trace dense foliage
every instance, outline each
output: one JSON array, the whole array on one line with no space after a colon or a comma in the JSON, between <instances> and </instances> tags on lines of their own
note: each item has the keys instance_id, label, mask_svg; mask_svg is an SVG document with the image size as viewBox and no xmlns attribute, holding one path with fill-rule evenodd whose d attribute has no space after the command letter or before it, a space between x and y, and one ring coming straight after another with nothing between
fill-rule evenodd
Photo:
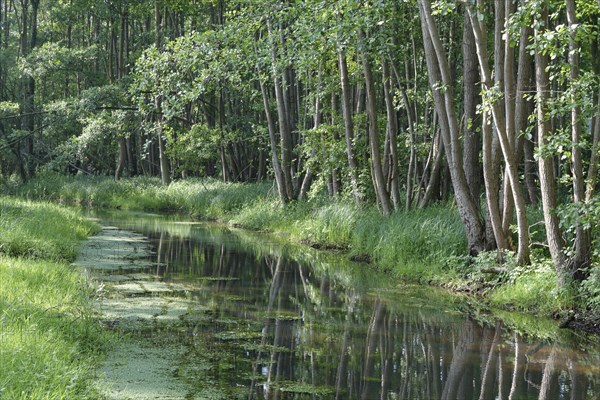
<instances>
[{"instance_id":1,"label":"dense foliage","mask_svg":"<svg viewBox=\"0 0 600 400\"><path fill-rule=\"evenodd\" d=\"M359 1L161 0L95 2L90 0L22 0L18 2L0 1L0 147L0 173L5 180L15 176L24 182L47 170L73 174L125 176L160 176L162 183L204 175L229 182L274 180L278 203L291 203L324 195L357 203L358 211L375 205L385 217L401 209L426 208L436 201L452 198L466 235L466 254L473 257L499 248L496 257L503 264L514 251L518 267L550 259L557 286L565 287L574 282L590 294L597 293L598 267L597 197L600 126L599 104L600 40L598 33L600 5L596 0ZM544 224L531 220L532 209L540 209ZM477 264L466 258L468 267L476 271Z\"/></svg>"}]
</instances>

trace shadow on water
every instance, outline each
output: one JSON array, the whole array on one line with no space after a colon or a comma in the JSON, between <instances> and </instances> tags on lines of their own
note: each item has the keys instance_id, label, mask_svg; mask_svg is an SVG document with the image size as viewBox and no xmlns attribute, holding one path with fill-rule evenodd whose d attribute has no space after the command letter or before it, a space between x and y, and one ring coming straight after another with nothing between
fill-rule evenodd
<instances>
[{"instance_id":1,"label":"shadow on water","mask_svg":"<svg viewBox=\"0 0 600 400\"><path fill-rule=\"evenodd\" d=\"M140 272L158 275L162 281L185 284L189 288L182 296L196 305L184 323L155 327L143 333L158 345L166 341L183 343L186 347L176 371L177 376L192 385L195 394L213 398L270 399L574 399L600 398L600 350L594 340L559 330L551 323L553 340L544 341L511 331L500 320L483 325L458 310L464 308L463 300L432 288L397 286L386 278L359 264L349 263L342 257L278 242L277 238L210 225L180 222L171 218L141 214L109 213L98 215L104 223L141 233L150 238L156 253L153 265Z\"/></svg>"}]
</instances>

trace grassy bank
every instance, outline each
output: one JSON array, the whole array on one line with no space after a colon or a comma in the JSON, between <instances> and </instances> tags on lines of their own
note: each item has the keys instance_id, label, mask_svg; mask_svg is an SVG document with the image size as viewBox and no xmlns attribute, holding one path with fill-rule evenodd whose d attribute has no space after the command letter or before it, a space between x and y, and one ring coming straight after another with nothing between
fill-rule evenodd
<instances>
[{"instance_id":1,"label":"grassy bank","mask_svg":"<svg viewBox=\"0 0 600 400\"><path fill-rule=\"evenodd\" d=\"M466 247L463 228L456 210L444 205L408 212L397 212L389 217L382 217L374 207L356 205L345 200L335 201L325 197L317 197L307 201L297 202L282 207L278 201L273 183L227 184L213 179L177 181L164 188L158 179L142 177L117 181L104 177L67 177L56 175L50 175L30 182L24 186L17 186L7 189L21 197L39 199L67 204L142 211L180 212L202 220L216 220L249 229L272 232L319 248L348 250L351 257L363 260L370 260L380 268L412 281L427 281L440 274L444 258L461 255Z\"/></svg>"},{"instance_id":2,"label":"grassy bank","mask_svg":"<svg viewBox=\"0 0 600 400\"><path fill-rule=\"evenodd\" d=\"M0 326L0 399L41 399L98 398L89 382L92 377L96 353L106 338L91 314L90 293L82 279L81 273L68 265L77 255L78 242L97 228L94 224L83 219L79 214L53 204L25 201L0 196Z\"/></svg>"},{"instance_id":3,"label":"grassy bank","mask_svg":"<svg viewBox=\"0 0 600 400\"><path fill-rule=\"evenodd\" d=\"M463 227L454 206L447 204L437 205L424 210L398 211L388 217L382 217L374 207L356 205L346 200L332 201L325 197L316 197L309 200L280 206L272 183L226 184L216 180L190 180L175 182L164 188L156 178L135 178L116 182L109 178L99 177L69 177L49 175L22 186L7 188L20 196L79 205L146 211L182 212L198 219L217 220L245 228L272 232L319 248L348 250L349 256L361 260L371 260L372 264L398 278L414 282L431 283L459 290L479 293L494 307L547 314L559 314L576 306L577 293L558 292L555 272L543 254L538 255L533 266L518 267L507 254L507 261L498 273L496 253L484 254L474 261L465 257L466 241Z\"/></svg>"}]
</instances>

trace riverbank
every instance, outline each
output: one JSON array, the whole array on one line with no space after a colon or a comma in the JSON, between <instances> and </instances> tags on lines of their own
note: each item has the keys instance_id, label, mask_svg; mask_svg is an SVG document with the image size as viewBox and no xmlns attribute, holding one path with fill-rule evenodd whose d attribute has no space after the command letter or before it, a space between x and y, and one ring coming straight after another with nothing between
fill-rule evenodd
<instances>
[{"instance_id":1,"label":"riverbank","mask_svg":"<svg viewBox=\"0 0 600 400\"><path fill-rule=\"evenodd\" d=\"M69 265L77 255L81 240L99 229L97 225L85 219L78 213L53 204L0 197L0 327L0 398L5 400L18 399L55 399L78 398L94 399L101 397L89 383L94 377L97 358L111 339L92 316L91 299L94 295L93 290L84 280L81 273Z\"/></svg>"},{"instance_id":2,"label":"riverbank","mask_svg":"<svg viewBox=\"0 0 600 400\"><path fill-rule=\"evenodd\" d=\"M267 231L316 248L346 251L351 259L368 262L399 280L443 286L455 291L475 293L484 306L551 316L562 320L585 319L587 327L595 326L594 313L581 313L576 317L574 309L589 310L600 303L600 294L595 294L596 281L591 280L582 292L557 289L556 274L543 249L534 249L532 266L518 267L508 254L504 265L498 266L494 251L472 260L465 256L466 243L462 224L453 205L447 204L437 205L423 210L399 211L388 217L381 216L375 208L355 204L346 200L337 200L316 196L308 200L281 206L277 200L275 190L270 182L247 184L227 184L211 179L178 181L164 188L158 180L150 178L133 178L116 182L107 177L67 177L56 175L48 175L24 185L8 189L19 196L55 201L67 204L119 209L184 213L196 219L215 220L252 230Z\"/></svg>"}]
</instances>

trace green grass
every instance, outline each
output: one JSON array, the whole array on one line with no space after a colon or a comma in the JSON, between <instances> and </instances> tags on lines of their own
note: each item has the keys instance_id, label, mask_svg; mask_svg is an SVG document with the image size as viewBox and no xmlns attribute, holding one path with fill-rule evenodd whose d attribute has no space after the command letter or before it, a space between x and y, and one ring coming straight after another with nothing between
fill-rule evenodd
<instances>
[{"instance_id":1,"label":"green grass","mask_svg":"<svg viewBox=\"0 0 600 400\"><path fill-rule=\"evenodd\" d=\"M374 266L406 281L428 283L461 290L468 290L489 297L492 304L500 307L551 314L571 306L570 294L558 293L555 276L552 271L536 266L502 275L489 274L485 271L491 267L497 267L495 253L484 253L475 261L466 256L466 239L463 227L454 204L438 204L423 210L398 211L387 217L382 216L375 207L355 204L348 199L332 200L324 196L318 197L281 206L272 182L244 184L225 183L212 179L176 181L165 187L155 178L140 177L118 181L105 177L68 177L50 174L32 181L26 185L7 188L18 195L72 204L143 211L162 211L186 213L194 218L219 221L254 230L266 231L320 248L345 249L351 257L372 260Z\"/></svg>"},{"instance_id":2,"label":"green grass","mask_svg":"<svg viewBox=\"0 0 600 400\"><path fill-rule=\"evenodd\" d=\"M445 257L464 253L466 246L464 231L456 210L448 205L433 206L425 210L399 211L388 217L382 217L375 207L356 205L348 200L332 201L325 197L316 197L306 201L296 202L282 206L277 199L276 192L272 182L244 184L240 183L225 183L212 179L176 181L165 187L155 178L141 177L116 181L106 177L67 177L54 174L49 174L10 190L21 196L61 202L70 204L143 211L161 211L182 212L199 219L217 220L248 229L268 231L323 248L348 249L351 255L369 257L379 267L411 281L428 281L440 271L439 267Z\"/></svg>"},{"instance_id":3,"label":"green grass","mask_svg":"<svg viewBox=\"0 0 600 400\"><path fill-rule=\"evenodd\" d=\"M570 304L572 296L567 290L560 291L557 286L557 275L554 267L550 262L538 262L518 273L515 273L513 277L503 284L492 290L489 296L490 304L495 307L520 311L542 313L540 314L550 315L565 309L574 304Z\"/></svg>"},{"instance_id":4,"label":"green grass","mask_svg":"<svg viewBox=\"0 0 600 400\"><path fill-rule=\"evenodd\" d=\"M72 261L76 257L79 241L85 238L97 228L94 224L81 218L79 213L54 204L21 200L5 197L0 197L0 252L9 256L25 256L39 259Z\"/></svg>"},{"instance_id":5,"label":"green grass","mask_svg":"<svg viewBox=\"0 0 600 400\"><path fill-rule=\"evenodd\" d=\"M78 213L53 204L18 200L0 196L0 289L0 396L3 400L14 399L63 399L70 398L91 399L99 398L90 385L98 351L108 339L93 318L90 301L91 293L84 281L80 272L69 266L68 262L73 260L77 253L78 241L97 229L94 224L82 218Z\"/></svg>"},{"instance_id":6,"label":"green grass","mask_svg":"<svg viewBox=\"0 0 600 400\"><path fill-rule=\"evenodd\" d=\"M197 218L208 219L224 219L237 213L240 209L259 198L269 197L273 187L271 182L253 184L233 183L227 184L214 179L176 181L167 187L163 186L158 178L140 177L115 181L106 177L66 177L54 174L47 174L23 185L4 189L21 197L53 201L75 205L133 210L173 212L185 212Z\"/></svg>"}]
</instances>

